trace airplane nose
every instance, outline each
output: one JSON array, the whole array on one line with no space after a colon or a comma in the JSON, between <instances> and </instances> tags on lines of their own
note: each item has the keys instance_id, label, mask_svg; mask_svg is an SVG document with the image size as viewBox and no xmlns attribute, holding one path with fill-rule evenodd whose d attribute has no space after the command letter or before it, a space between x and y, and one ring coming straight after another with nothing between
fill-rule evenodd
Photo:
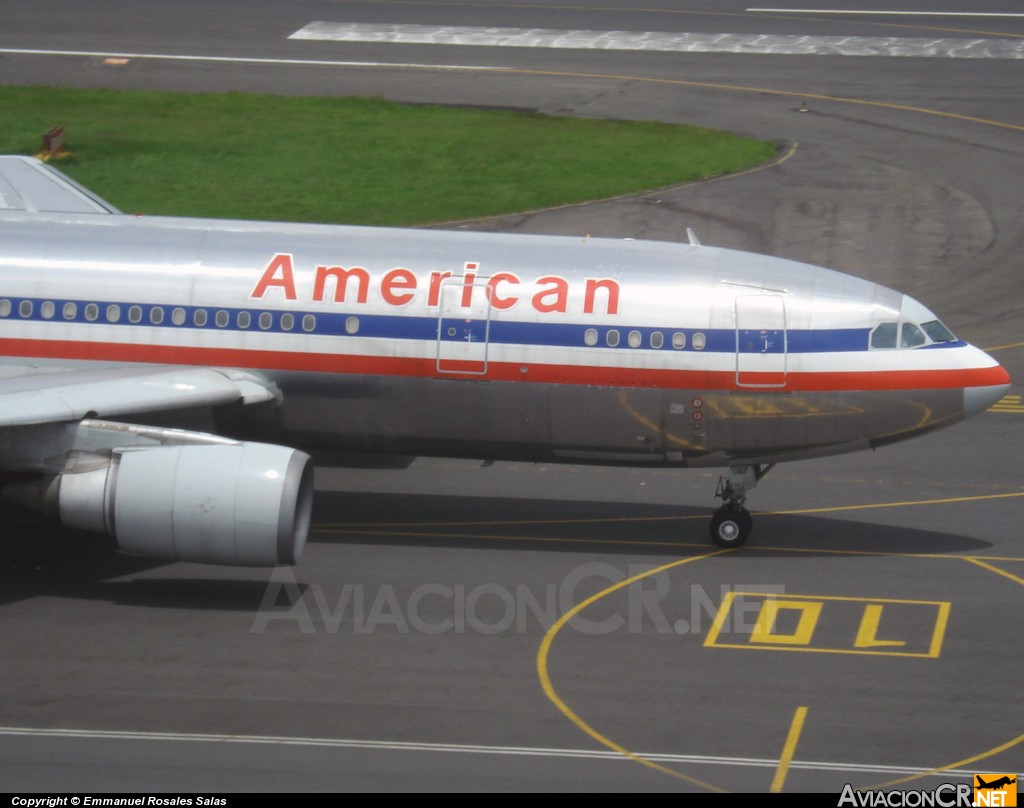
<instances>
[{"instance_id":1,"label":"airplane nose","mask_svg":"<svg viewBox=\"0 0 1024 808\"><path fill-rule=\"evenodd\" d=\"M964 418L969 417L986 410L1000 400L1010 388L1012 380L1006 369L989 355L973 345L968 345L968 364L970 376L968 382L963 391Z\"/></svg>"},{"instance_id":2,"label":"airplane nose","mask_svg":"<svg viewBox=\"0 0 1024 808\"><path fill-rule=\"evenodd\" d=\"M964 416L969 417L986 410L1000 400L1010 388L1010 384L979 387L966 387L963 392L964 404Z\"/></svg>"}]
</instances>

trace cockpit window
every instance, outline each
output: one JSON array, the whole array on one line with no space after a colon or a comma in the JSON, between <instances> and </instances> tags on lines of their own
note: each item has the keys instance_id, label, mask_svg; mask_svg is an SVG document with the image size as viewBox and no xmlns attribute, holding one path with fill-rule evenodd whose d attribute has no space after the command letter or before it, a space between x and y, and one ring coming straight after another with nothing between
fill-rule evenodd
<instances>
[{"instance_id":1,"label":"cockpit window","mask_svg":"<svg viewBox=\"0 0 1024 808\"><path fill-rule=\"evenodd\" d=\"M927 341L925 335L917 325L910 323L903 323L901 329L901 335L900 346L903 348L913 348L924 344Z\"/></svg>"},{"instance_id":2,"label":"cockpit window","mask_svg":"<svg viewBox=\"0 0 1024 808\"><path fill-rule=\"evenodd\" d=\"M870 349L916 348L930 343L955 341L955 338L941 322L934 320L920 326L916 324L904 322L900 323L892 322L881 323L871 332L870 341Z\"/></svg>"},{"instance_id":3,"label":"cockpit window","mask_svg":"<svg viewBox=\"0 0 1024 808\"><path fill-rule=\"evenodd\" d=\"M934 320L928 322L922 323L921 327L928 336L934 342L950 342L956 339L952 333L938 320Z\"/></svg>"},{"instance_id":4,"label":"cockpit window","mask_svg":"<svg viewBox=\"0 0 1024 808\"><path fill-rule=\"evenodd\" d=\"M887 323L882 323L874 329L871 335L871 348L878 349L895 348L897 343L898 323L892 322Z\"/></svg>"}]
</instances>

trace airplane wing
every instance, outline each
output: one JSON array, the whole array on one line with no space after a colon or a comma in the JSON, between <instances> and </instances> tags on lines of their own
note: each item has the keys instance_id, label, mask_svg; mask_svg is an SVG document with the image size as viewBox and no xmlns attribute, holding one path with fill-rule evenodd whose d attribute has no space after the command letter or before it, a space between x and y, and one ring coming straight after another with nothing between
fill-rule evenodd
<instances>
[{"instance_id":1,"label":"airplane wing","mask_svg":"<svg viewBox=\"0 0 1024 808\"><path fill-rule=\"evenodd\" d=\"M151 368L145 367L20 375L0 379L0 428L59 422L77 421L86 418L118 418L142 413L221 405L239 402L247 404L279 400L282 394L273 383L251 374L228 370L172 367Z\"/></svg>"},{"instance_id":2,"label":"airplane wing","mask_svg":"<svg viewBox=\"0 0 1024 808\"><path fill-rule=\"evenodd\" d=\"M250 374L205 368L153 367L48 373L13 365L5 366L0 362L0 427L24 426L44 423L77 421L87 417L114 418L142 413L227 404L239 401L246 403L280 400L280 393L273 384ZM0 157L0 211L120 214L119 210L53 167L33 158L11 155Z\"/></svg>"},{"instance_id":3,"label":"airplane wing","mask_svg":"<svg viewBox=\"0 0 1024 808\"><path fill-rule=\"evenodd\" d=\"M120 214L119 210L53 167L31 157L15 156L0 156L0 211L9 210L29 212Z\"/></svg>"},{"instance_id":4,"label":"airplane wing","mask_svg":"<svg viewBox=\"0 0 1024 808\"><path fill-rule=\"evenodd\" d=\"M0 495L5 502L34 507L68 527L113 535L124 552L165 559L248 566L268 566L297 563L306 540L312 507L313 469L310 456L288 447L226 439L211 434L133 424L148 413L283 400L277 385L257 373L210 367L140 365L81 369L39 366L0 357ZM0 156L0 218L20 219L37 214L70 214L72 219L123 214L118 209L51 166L24 156Z\"/></svg>"},{"instance_id":5,"label":"airplane wing","mask_svg":"<svg viewBox=\"0 0 1024 808\"><path fill-rule=\"evenodd\" d=\"M247 566L267 566L296 563L305 544L312 506L313 470L309 456L287 447L225 439L211 434L129 424L105 419L196 407L281 400L277 385L255 374L223 369L176 367L136 367L49 372L0 363L0 472L10 473L2 489L3 501L40 509L68 527L112 535L123 552L164 559Z\"/></svg>"}]
</instances>

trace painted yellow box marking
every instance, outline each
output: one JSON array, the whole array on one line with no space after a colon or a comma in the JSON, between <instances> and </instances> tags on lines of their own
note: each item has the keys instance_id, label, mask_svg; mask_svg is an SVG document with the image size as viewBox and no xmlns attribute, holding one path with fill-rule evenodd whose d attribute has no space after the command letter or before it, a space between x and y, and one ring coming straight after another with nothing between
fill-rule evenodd
<instances>
[{"instance_id":1,"label":"painted yellow box marking","mask_svg":"<svg viewBox=\"0 0 1024 808\"><path fill-rule=\"evenodd\" d=\"M704 643L705 647L880 655L928 658L939 658L951 606L950 602L880 598L786 595L733 591L726 594Z\"/></svg>"}]
</instances>

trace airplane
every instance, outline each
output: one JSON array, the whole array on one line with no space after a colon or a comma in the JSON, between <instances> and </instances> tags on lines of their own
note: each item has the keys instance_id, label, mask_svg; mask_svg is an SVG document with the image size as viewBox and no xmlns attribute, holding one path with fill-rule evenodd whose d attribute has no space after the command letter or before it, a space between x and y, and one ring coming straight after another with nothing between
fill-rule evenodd
<instances>
[{"instance_id":1,"label":"airplane","mask_svg":"<svg viewBox=\"0 0 1024 808\"><path fill-rule=\"evenodd\" d=\"M1005 776L1000 777L990 783L986 783L983 779L981 775L976 775L977 781L976 789L994 789L998 790L1002 789L1006 786L1015 784L1018 779L1016 777L1012 778Z\"/></svg>"},{"instance_id":2,"label":"airplane","mask_svg":"<svg viewBox=\"0 0 1024 808\"><path fill-rule=\"evenodd\" d=\"M776 463L883 446L960 421L998 402L1011 382L1007 371L983 351L955 337L928 308L902 292L824 268L774 257L701 245L690 230L686 243L126 215L58 170L30 157L0 156L0 481L5 501L34 506L69 527L111 534L123 552L172 560L258 566L297 563L307 539L313 497L312 456L343 453L658 467L722 467L710 538L723 549L743 546L752 530L746 495Z\"/></svg>"}]
</instances>

